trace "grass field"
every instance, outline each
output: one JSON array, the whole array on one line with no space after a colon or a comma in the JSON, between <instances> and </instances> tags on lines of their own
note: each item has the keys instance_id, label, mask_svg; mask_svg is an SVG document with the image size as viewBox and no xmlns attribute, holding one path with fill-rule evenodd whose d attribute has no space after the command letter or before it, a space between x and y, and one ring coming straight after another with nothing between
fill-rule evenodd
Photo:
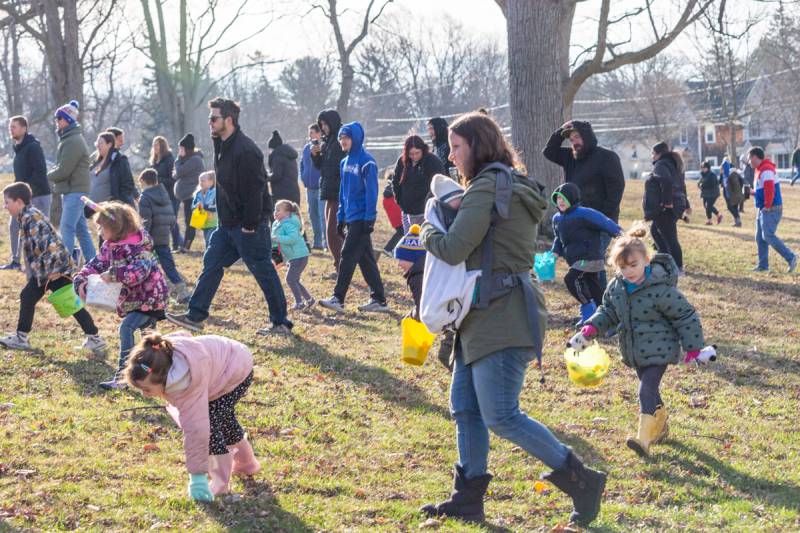
<instances>
[{"instance_id":1,"label":"grass field","mask_svg":"<svg viewBox=\"0 0 800 533\"><path fill-rule=\"evenodd\" d=\"M32 339L36 354L0 350L0 531L132 531L155 530L214 531L410 531L422 527L450 531L545 531L567 520L571 502L556 490L534 492L533 484L545 467L509 443L493 438L489 469L496 475L487 498L487 525L469 526L453 521L426 524L416 508L448 495L455 453L454 428L447 407L449 377L434 357L420 369L400 364L398 319L412 304L393 261L380 260L394 316L361 316L353 309L368 296L359 273L347 301L352 311L338 317L319 309L294 315L296 337L267 339L253 333L266 324L265 304L253 278L237 265L228 272L216 297L206 332L227 335L250 345L256 357L255 382L239 407L239 418L251 436L264 469L251 481L233 483L234 495L205 506L187 501L181 433L161 409L130 409L159 405L131 392L108 394L96 386L112 373L118 344L116 315L94 314L112 348L105 363L88 359L73 348L83 340L74 320L60 320L46 301L39 304ZM701 312L707 342L718 344L721 359L706 368L670 367L661 392L671 412L669 440L652 448L653 458L645 463L624 446L625 436L635 429L637 410L635 373L618 362L616 343L606 344L614 362L608 382L594 390L579 390L568 381L561 353L577 308L560 282L546 286L550 319L544 358L547 382L540 385L533 370L520 400L525 410L548 425L592 465L610 472L603 509L592 531L800 531L800 278L785 273L787 265L773 253L771 273L754 275L756 248L752 235L754 208L749 203L740 229L731 227L729 214L720 226L705 227L697 210L690 225L680 224L687 273L679 285ZM13 332L23 274L0 271L0 331ZM785 211L779 234L800 252L800 190L784 186ZM334 284L323 277L331 271L330 256L314 255L304 280L315 297L328 296ZM629 182L622 216L625 225L640 215L641 182ZM194 280L202 267L200 252L176 257L181 271ZM8 238L1 230L0 260L8 258ZM694 182L689 183L694 205L701 206Z\"/></svg>"}]
</instances>

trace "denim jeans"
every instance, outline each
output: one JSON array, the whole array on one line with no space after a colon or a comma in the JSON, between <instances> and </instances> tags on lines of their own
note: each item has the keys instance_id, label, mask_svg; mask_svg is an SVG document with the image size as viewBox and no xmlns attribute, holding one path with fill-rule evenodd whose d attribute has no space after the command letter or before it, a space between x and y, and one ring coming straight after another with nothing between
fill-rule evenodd
<instances>
[{"instance_id":1,"label":"denim jeans","mask_svg":"<svg viewBox=\"0 0 800 533\"><path fill-rule=\"evenodd\" d=\"M611 242L612 238L608 233L602 232L600 236L601 247L603 251L604 257L606 253L607 249ZM605 267L599 273L599 280L604 292L608 284L607 273Z\"/></svg>"},{"instance_id":2,"label":"denim jeans","mask_svg":"<svg viewBox=\"0 0 800 533\"><path fill-rule=\"evenodd\" d=\"M271 247L270 232L265 224L260 224L254 233L243 233L241 226L229 227L220 226L213 232L203 258L203 269L198 279L189 304L189 318L194 321L204 321L209 315L209 308L224 275L224 269L232 265L241 258L258 283L265 297L269 310L269 318L273 325L286 325L291 328L292 324L287 317L287 306L284 291L277 273L271 259Z\"/></svg>"},{"instance_id":3,"label":"denim jeans","mask_svg":"<svg viewBox=\"0 0 800 533\"><path fill-rule=\"evenodd\" d=\"M785 245L781 239L776 236L776 231L782 217L782 206L777 206L768 211L763 209L759 209L756 221L756 231L755 236L758 249L758 267L762 269L769 269L769 246L773 247L787 262L791 262L796 255Z\"/></svg>"},{"instance_id":4,"label":"denim jeans","mask_svg":"<svg viewBox=\"0 0 800 533\"><path fill-rule=\"evenodd\" d=\"M80 198L87 193L78 192L62 195L62 211L60 225L60 231L63 242L69 254L72 254L75 247L75 238L77 237L82 254L87 262L95 257L96 251L90 235L86 218L84 215L84 207Z\"/></svg>"},{"instance_id":5,"label":"denim jeans","mask_svg":"<svg viewBox=\"0 0 800 533\"><path fill-rule=\"evenodd\" d=\"M20 262L19 247L19 223L16 216L11 216L9 223L9 230L12 258L12 262ZM32 205L43 213L45 217L49 217L50 208L52 196L50 193L45 195L35 196L31 198L31 205Z\"/></svg>"},{"instance_id":6,"label":"denim jeans","mask_svg":"<svg viewBox=\"0 0 800 533\"><path fill-rule=\"evenodd\" d=\"M325 234L325 200L321 200L319 196L319 189L306 189L308 206L308 211L312 226L313 232L313 247L318 248L324 247L326 243Z\"/></svg>"},{"instance_id":7,"label":"denim jeans","mask_svg":"<svg viewBox=\"0 0 800 533\"><path fill-rule=\"evenodd\" d=\"M166 277L173 284L182 283L184 280L178 271L171 251L168 245L155 245L153 250Z\"/></svg>"},{"instance_id":8,"label":"denim jeans","mask_svg":"<svg viewBox=\"0 0 800 533\"><path fill-rule=\"evenodd\" d=\"M553 469L563 468L570 449L558 440L548 428L519 410L519 397L526 371L535 354L532 350L508 348L490 354L469 365L464 364L461 348L457 347L451 386L450 410L456 422L459 463L468 479L485 474L487 470L489 447L489 431L514 443Z\"/></svg>"},{"instance_id":9,"label":"denim jeans","mask_svg":"<svg viewBox=\"0 0 800 533\"><path fill-rule=\"evenodd\" d=\"M203 231L205 250L209 247L210 240L212 235L216 230L218 228L210 228L208 229L204 229Z\"/></svg>"},{"instance_id":10,"label":"denim jeans","mask_svg":"<svg viewBox=\"0 0 800 533\"><path fill-rule=\"evenodd\" d=\"M135 344L135 339L134 335L137 330L151 329L156 327L156 319L150 315L136 311L132 311L124 317L119 327L120 343L120 354L118 364L118 373L124 368L129 355Z\"/></svg>"}]
</instances>

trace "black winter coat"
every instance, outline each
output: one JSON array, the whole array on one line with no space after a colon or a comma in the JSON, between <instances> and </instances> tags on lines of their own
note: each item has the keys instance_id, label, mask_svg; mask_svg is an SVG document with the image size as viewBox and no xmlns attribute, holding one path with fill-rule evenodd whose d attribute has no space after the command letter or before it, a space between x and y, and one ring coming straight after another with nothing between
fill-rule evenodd
<instances>
[{"instance_id":1,"label":"black winter coat","mask_svg":"<svg viewBox=\"0 0 800 533\"><path fill-rule=\"evenodd\" d=\"M702 172L698 183L701 193L701 197L704 199L714 199L719 197L720 195L719 179L716 174L711 171Z\"/></svg>"},{"instance_id":2,"label":"black winter coat","mask_svg":"<svg viewBox=\"0 0 800 533\"><path fill-rule=\"evenodd\" d=\"M128 158L120 152L115 150L111 155L112 161L109 169L111 189L111 199L121 201L132 206L136 205L134 199L139 198L139 192L134 181Z\"/></svg>"},{"instance_id":3,"label":"black winter coat","mask_svg":"<svg viewBox=\"0 0 800 533\"><path fill-rule=\"evenodd\" d=\"M325 121L330 128L330 134L324 138L319 154L312 156L312 162L316 168L320 170L321 177L320 182L320 196L322 200L338 202L341 179L340 172L340 164L345 155L338 140L338 133L341 126L341 119L337 111L330 109L321 112L318 117L318 123L321 129L321 122Z\"/></svg>"},{"instance_id":4,"label":"black winter coat","mask_svg":"<svg viewBox=\"0 0 800 533\"><path fill-rule=\"evenodd\" d=\"M673 159L665 155L655 162L653 171L645 182L645 189L642 204L645 220L652 221L665 210L670 209L668 206L673 205L674 197L674 188L678 171L675 163Z\"/></svg>"},{"instance_id":5,"label":"black winter coat","mask_svg":"<svg viewBox=\"0 0 800 533\"><path fill-rule=\"evenodd\" d=\"M425 254L417 259L409 270L404 275L408 286L412 294L414 305L414 310L412 316L415 320L419 320L419 309L421 298L424 274Z\"/></svg>"},{"instance_id":6,"label":"black winter coat","mask_svg":"<svg viewBox=\"0 0 800 533\"><path fill-rule=\"evenodd\" d=\"M267 175L264 165L263 153L254 142L237 127L234 133L224 141L216 136L213 140L214 150L214 164L217 182L217 207L219 224L224 227L241 226L249 230L255 230L260 223L267 222L272 214L272 201L267 185Z\"/></svg>"},{"instance_id":7,"label":"black winter coat","mask_svg":"<svg viewBox=\"0 0 800 533\"><path fill-rule=\"evenodd\" d=\"M405 167L402 157L397 161L392 182L395 197L403 212L410 215L422 215L425 211L426 200L430 195L430 185L434 174L445 172L444 166L438 157L432 153L428 153L415 166L413 163L404 177Z\"/></svg>"},{"instance_id":8,"label":"black winter coat","mask_svg":"<svg viewBox=\"0 0 800 533\"><path fill-rule=\"evenodd\" d=\"M268 162L270 170L269 180L272 197L275 202L279 200L286 199L300 205L300 193L298 177L298 153L290 146L286 144L281 144L272 151L268 158Z\"/></svg>"},{"instance_id":9,"label":"black winter coat","mask_svg":"<svg viewBox=\"0 0 800 533\"><path fill-rule=\"evenodd\" d=\"M168 193L171 200L175 201L174 190L173 192L175 182L174 175L174 165L175 159L172 153L170 152L161 158L158 163L149 165L149 168L155 169L158 175L159 183L163 184Z\"/></svg>"},{"instance_id":10,"label":"black winter coat","mask_svg":"<svg viewBox=\"0 0 800 533\"><path fill-rule=\"evenodd\" d=\"M155 186L147 188L142 192L139 203L139 212L144 229L149 233L153 241L153 246L169 245L172 226L176 223L176 216L168 192L162 183Z\"/></svg>"},{"instance_id":11,"label":"black winter coat","mask_svg":"<svg viewBox=\"0 0 800 533\"><path fill-rule=\"evenodd\" d=\"M583 205L598 210L614 221L618 223L620 206L625 187L625 181L619 157L612 151L598 146L596 137L589 123L573 120L573 125L583 138L585 154L576 160L571 149L561 147L563 140L561 127L554 132L543 151L544 156L552 162L564 168L566 182L574 183L580 188Z\"/></svg>"},{"instance_id":12,"label":"black winter coat","mask_svg":"<svg viewBox=\"0 0 800 533\"><path fill-rule=\"evenodd\" d=\"M25 182L31 187L33 197L51 194L51 189L47 177L47 167L43 151L39 142L33 135L28 133L19 144L14 145L15 154L13 164L13 168L15 176L15 182Z\"/></svg>"}]
</instances>

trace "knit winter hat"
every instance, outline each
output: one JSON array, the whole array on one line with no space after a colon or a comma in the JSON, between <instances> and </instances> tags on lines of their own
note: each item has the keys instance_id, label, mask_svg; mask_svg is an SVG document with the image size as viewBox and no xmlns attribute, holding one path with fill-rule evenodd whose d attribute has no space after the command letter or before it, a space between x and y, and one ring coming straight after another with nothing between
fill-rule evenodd
<instances>
[{"instance_id":1,"label":"knit winter hat","mask_svg":"<svg viewBox=\"0 0 800 533\"><path fill-rule=\"evenodd\" d=\"M426 254L425 248L421 245L419 236L420 226L414 223L409 229L409 231L403 238L394 250L395 259L407 261L414 263L418 259Z\"/></svg>"},{"instance_id":2,"label":"knit winter hat","mask_svg":"<svg viewBox=\"0 0 800 533\"><path fill-rule=\"evenodd\" d=\"M454 180L451 178L442 174L436 174L432 179L430 189L434 197L441 203L446 203L452 200L460 198L464 195L464 188Z\"/></svg>"},{"instance_id":3,"label":"knit winter hat","mask_svg":"<svg viewBox=\"0 0 800 533\"><path fill-rule=\"evenodd\" d=\"M79 113L79 104L76 100L72 100L67 104L60 107L55 111L54 117L64 119L69 125L76 123L78 119Z\"/></svg>"},{"instance_id":4,"label":"knit winter hat","mask_svg":"<svg viewBox=\"0 0 800 533\"><path fill-rule=\"evenodd\" d=\"M268 143L268 148L273 149L277 148L283 144L283 142L278 130L274 130L270 139Z\"/></svg>"},{"instance_id":5,"label":"knit winter hat","mask_svg":"<svg viewBox=\"0 0 800 533\"><path fill-rule=\"evenodd\" d=\"M187 153L192 153L195 149L195 141L194 137L192 133L187 133L179 142L179 146L183 147Z\"/></svg>"}]
</instances>

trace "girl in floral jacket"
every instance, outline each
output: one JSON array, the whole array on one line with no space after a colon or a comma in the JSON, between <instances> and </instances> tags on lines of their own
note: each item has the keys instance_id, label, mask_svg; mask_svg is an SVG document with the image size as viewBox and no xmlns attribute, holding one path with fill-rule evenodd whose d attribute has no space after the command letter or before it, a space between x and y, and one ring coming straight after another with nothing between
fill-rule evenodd
<instances>
[{"instance_id":1,"label":"girl in floral jacket","mask_svg":"<svg viewBox=\"0 0 800 533\"><path fill-rule=\"evenodd\" d=\"M120 337L120 353L117 372L112 379L99 385L106 390L124 389L125 385L118 380L134 345L134 331L154 328L157 320L163 320L168 299L169 289L153 252L153 244L151 238L143 228L139 216L131 206L117 202L104 202L99 204L89 204L95 212L95 221L101 228L104 241L97 256L87 263L75 278L74 283L80 297L85 300L87 276L98 273L104 281L121 283L122 287L117 304L117 314L124 319L119 327Z\"/></svg>"}]
</instances>

